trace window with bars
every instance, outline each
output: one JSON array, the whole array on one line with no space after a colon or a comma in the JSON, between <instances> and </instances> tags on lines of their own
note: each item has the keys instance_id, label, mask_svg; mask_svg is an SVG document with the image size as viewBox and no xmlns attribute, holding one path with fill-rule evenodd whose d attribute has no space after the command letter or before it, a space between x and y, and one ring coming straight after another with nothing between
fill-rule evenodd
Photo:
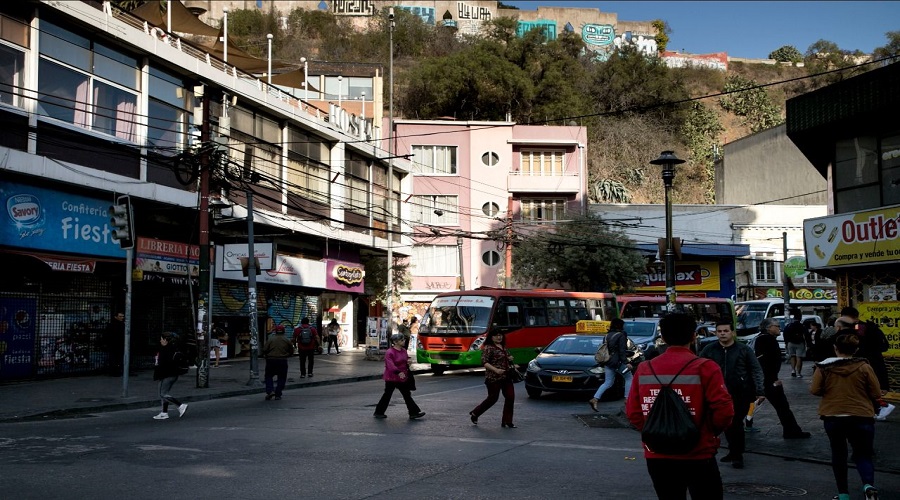
<instances>
[{"instance_id":1,"label":"window with bars","mask_svg":"<svg viewBox=\"0 0 900 500\"><path fill-rule=\"evenodd\" d=\"M531 221L535 222L548 221L555 221L564 219L566 206L566 201L561 199L523 199L521 202L521 212L523 221Z\"/></svg>"},{"instance_id":2,"label":"window with bars","mask_svg":"<svg viewBox=\"0 0 900 500\"><path fill-rule=\"evenodd\" d=\"M457 175L457 146L417 145L412 146L413 160L412 171L417 174L440 174Z\"/></svg>"},{"instance_id":3,"label":"window with bars","mask_svg":"<svg viewBox=\"0 0 900 500\"><path fill-rule=\"evenodd\" d=\"M755 282L760 283L775 283L780 282L778 272L780 267L774 259L774 252L758 252L754 254L755 262L754 268L755 274Z\"/></svg>"},{"instance_id":4,"label":"window with bars","mask_svg":"<svg viewBox=\"0 0 900 500\"><path fill-rule=\"evenodd\" d=\"M564 151L523 150L520 154L520 174L530 176L561 176L564 172L563 162L564 156Z\"/></svg>"},{"instance_id":5,"label":"window with bars","mask_svg":"<svg viewBox=\"0 0 900 500\"><path fill-rule=\"evenodd\" d=\"M423 196L414 196L413 201L412 212L414 221L418 223L440 225L454 224L459 224L458 210L458 196L436 195L427 195Z\"/></svg>"},{"instance_id":6,"label":"window with bars","mask_svg":"<svg viewBox=\"0 0 900 500\"><path fill-rule=\"evenodd\" d=\"M411 262L411 273L416 276L457 276L459 273L459 253L457 245L421 245L413 247Z\"/></svg>"}]
</instances>

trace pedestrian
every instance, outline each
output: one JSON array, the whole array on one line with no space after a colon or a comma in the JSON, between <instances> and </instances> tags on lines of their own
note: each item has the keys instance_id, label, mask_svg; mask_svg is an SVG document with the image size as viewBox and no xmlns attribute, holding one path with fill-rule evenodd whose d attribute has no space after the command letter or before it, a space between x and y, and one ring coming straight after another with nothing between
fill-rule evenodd
<instances>
[{"instance_id":1,"label":"pedestrian","mask_svg":"<svg viewBox=\"0 0 900 500\"><path fill-rule=\"evenodd\" d=\"M884 361L883 354L890 346L883 332L878 325L871 321L859 321L859 311L853 307L844 307L841 311L842 316L851 320L860 341L858 355L867 359L879 382L882 395L890 390L890 383L886 366ZM883 420L894 410L894 406L885 402L881 397L874 404L874 409L878 420Z\"/></svg>"},{"instance_id":2,"label":"pedestrian","mask_svg":"<svg viewBox=\"0 0 900 500\"><path fill-rule=\"evenodd\" d=\"M317 329L311 325L308 317L302 317L300 326L294 329L294 341L298 352L301 373L300 378L313 377L313 371L315 354L320 345L320 341Z\"/></svg>"},{"instance_id":3,"label":"pedestrian","mask_svg":"<svg viewBox=\"0 0 900 500\"><path fill-rule=\"evenodd\" d=\"M834 357L830 357L816 365L820 368L814 372L810 390L813 395L822 397L818 407L818 411L831 445L832 468L839 494L837 499L850 500L847 459L849 443L852 448L852 457L863 485L863 491L867 499L878 498L878 492L874 485L874 418L872 414L872 401L881 397L881 390L875 372L865 358L855 357L861 341L855 334L841 333L837 336L834 343Z\"/></svg>"},{"instance_id":4,"label":"pedestrian","mask_svg":"<svg viewBox=\"0 0 900 500\"><path fill-rule=\"evenodd\" d=\"M629 360L630 353L627 348L628 340L627 334L624 330L624 320L615 317L611 322L610 329L604 339L610 356L608 362L603 366L605 376L603 384L596 390L589 404L593 411L598 412L598 404L605 391L612 387L618 375L624 376L624 398L627 400L632 382L632 374L634 367Z\"/></svg>"},{"instance_id":5,"label":"pedestrian","mask_svg":"<svg viewBox=\"0 0 900 500\"><path fill-rule=\"evenodd\" d=\"M400 392L405 402L410 420L418 419L425 415L413 399L411 393L411 385L412 377L409 365L410 361L406 350L403 346L404 338L402 334L396 333L390 336L391 347L385 352L385 369L383 375L385 386L384 392L375 409L374 417L379 419L387 417L385 413L395 389Z\"/></svg>"},{"instance_id":6,"label":"pedestrian","mask_svg":"<svg viewBox=\"0 0 900 500\"><path fill-rule=\"evenodd\" d=\"M648 471L659 499L685 500L687 491L693 499L715 500L722 499L724 494L722 481L715 456L720 445L718 435L732 423L734 416L732 400L726 389L722 373L717 364L695 356L690 348L696 336L694 316L683 313L670 313L663 317L659 324L662 336L668 347L662 354L637 366L633 386L626 403L626 413L629 420L639 431L643 429L650 407L661 387L660 380L672 381L672 389L681 395L700 432L699 439L692 451L682 455L667 455L655 452L644 443L644 452Z\"/></svg>"},{"instance_id":7,"label":"pedestrian","mask_svg":"<svg viewBox=\"0 0 900 500\"><path fill-rule=\"evenodd\" d=\"M176 405L180 417L184 415L188 405L182 403L171 395L171 390L180 375L180 367L186 362L182 359L185 355L177 348L177 335L172 332L163 332L160 337L160 349L156 357L153 380L159 381L158 392L162 405L161 412L152 418L159 420L169 419L168 411L170 403Z\"/></svg>"},{"instance_id":8,"label":"pedestrian","mask_svg":"<svg viewBox=\"0 0 900 500\"><path fill-rule=\"evenodd\" d=\"M497 330L489 331L481 348L482 363L485 368L485 384L487 388L487 397L469 413L471 422L477 425L479 417L494 405L498 400L501 393L503 394L504 402L501 420L501 428L518 428L513 422L513 415L515 396L514 384L509 375L509 371L515 368L513 356L506 347L504 332Z\"/></svg>"},{"instance_id":9,"label":"pedestrian","mask_svg":"<svg viewBox=\"0 0 900 500\"><path fill-rule=\"evenodd\" d=\"M802 312L798 309L792 309L792 322L785 326L783 333L783 337L786 345L786 355L789 357L792 370L791 375L792 378L803 378L802 372L803 360L806 356L808 331L801 322L802 318Z\"/></svg>"},{"instance_id":10,"label":"pedestrian","mask_svg":"<svg viewBox=\"0 0 900 500\"><path fill-rule=\"evenodd\" d=\"M782 426L783 439L805 439L811 436L809 432L803 431L797 422L784 391L783 384L779 377L779 373L782 363L781 351L776 338L781 332L779 322L773 318L766 318L760 324L761 332L755 340L755 352L760 365L763 371L764 379L765 397L776 411L777 415Z\"/></svg>"},{"instance_id":11,"label":"pedestrian","mask_svg":"<svg viewBox=\"0 0 900 500\"><path fill-rule=\"evenodd\" d=\"M288 361L293 354L294 349L292 343L285 337L285 327L282 325L277 325L274 329L273 334L268 337L263 348L262 355L266 360L265 373L265 381L266 393L265 400L280 400L287 380L288 370ZM277 384L276 386L274 380L277 376Z\"/></svg>"},{"instance_id":12,"label":"pedestrian","mask_svg":"<svg viewBox=\"0 0 900 500\"><path fill-rule=\"evenodd\" d=\"M215 357L215 363L212 367L219 367L221 352L221 345L220 341L218 337L218 333L214 327L211 333L209 343L210 341L210 349L212 350Z\"/></svg>"},{"instance_id":13,"label":"pedestrian","mask_svg":"<svg viewBox=\"0 0 900 500\"><path fill-rule=\"evenodd\" d=\"M332 318L330 322L325 329L325 331L327 338L327 350L326 355L330 355L332 346L334 346L335 352L338 356L340 353L338 342L338 337L341 331L341 327L335 318Z\"/></svg>"},{"instance_id":14,"label":"pedestrian","mask_svg":"<svg viewBox=\"0 0 900 500\"><path fill-rule=\"evenodd\" d=\"M408 349L409 344L411 336L411 330L409 326L409 319L403 319L401 323L398 327L398 332L404 335L405 340L404 341L404 348Z\"/></svg>"},{"instance_id":15,"label":"pedestrian","mask_svg":"<svg viewBox=\"0 0 900 500\"><path fill-rule=\"evenodd\" d=\"M733 468L742 469L744 465L745 438L744 423L745 418L749 413L751 404L760 404L764 399L763 373L753 350L747 345L737 341L731 321L718 321L715 327L716 336L719 341L706 345L701 352L700 357L713 360L718 364L723 374L726 388L731 396L734 410L733 420L724 433L728 443L728 453L719 460L725 463L730 462Z\"/></svg>"},{"instance_id":16,"label":"pedestrian","mask_svg":"<svg viewBox=\"0 0 900 500\"><path fill-rule=\"evenodd\" d=\"M825 351L822 339L823 330L820 324L814 320L810 319L803 322L809 333L808 338L811 338L812 343L808 350L811 358L814 362L820 362L831 355Z\"/></svg>"},{"instance_id":17,"label":"pedestrian","mask_svg":"<svg viewBox=\"0 0 900 500\"><path fill-rule=\"evenodd\" d=\"M109 322L106 329L104 337L104 341L106 345L108 354L108 365L109 375L116 376L122 375L124 359L125 331L125 315L123 311L118 311Z\"/></svg>"}]
</instances>

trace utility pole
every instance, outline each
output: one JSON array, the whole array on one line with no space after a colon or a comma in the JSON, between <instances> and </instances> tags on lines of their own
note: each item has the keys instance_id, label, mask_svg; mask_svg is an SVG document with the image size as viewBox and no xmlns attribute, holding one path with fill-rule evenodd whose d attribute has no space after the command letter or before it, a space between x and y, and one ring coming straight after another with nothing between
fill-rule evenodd
<instances>
[{"instance_id":1,"label":"utility pole","mask_svg":"<svg viewBox=\"0 0 900 500\"><path fill-rule=\"evenodd\" d=\"M259 368L258 363L259 343L257 309L257 300L256 277L257 271L254 242L253 197L253 191L249 189L246 190L247 199L248 243L248 263L247 267L248 279L248 309L250 333L250 375L247 386L259 386Z\"/></svg>"},{"instance_id":2,"label":"utility pole","mask_svg":"<svg viewBox=\"0 0 900 500\"><path fill-rule=\"evenodd\" d=\"M790 313L790 293L789 278L786 273L786 264L788 257L788 252L787 233L786 231L782 233L783 239L783 250L782 273L783 288L784 310L785 324L788 324Z\"/></svg>"},{"instance_id":3,"label":"utility pole","mask_svg":"<svg viewBox=\"0 0 900 500\"><path fill-rule=\"evenodd\" d=\"M459 261L459 290L465 290L464 256L463 253L463 240L462 236L458 236L457 241Z\"/></svg>"},{"instance_id":4,"label":"utility pole","mask_svg":"<svg viewBox=\"0 0 900 500\"><path fill-rule=\"evenodd\" d=\"M394 8L390 6L389 11L389 117L389 160L387 175L387 184L388 190L387 199L389 204L387 212L387 276L386 281L387 291L386 304L389 329L388 339L393 331L393 223L394 211L393 188L393 159L395 155L394 138L393 97L393 34L395 25L394 16Z\"/></svg>"},{"instance_id":5,"label":"utility pole","mask_svg":"<svg viewBox=\"0 0 900 500\"><path fill-rule=\"evenodd\" d=\"M513 199L510 195L508 201L506 222L505 255L505 267L504 288L510 289L513 286L511 284L512 254L513 232L512 223Z\"/></svg>"},{"instance_id":6,"label":"utility pole","mask_svg":"<svg viewBox=\"0 0 900 500\"><path fill-rule=\"evenodd\" d=\"M209 210L210 170L209 151L208 145L210 141L210 99L203 86L199 86L194 89L200 89L202 102L201 145L200 170L199 245L200 249L199 260L199 285L197 305L197 315L196 336L198 353L196 383L196 388L209 388L209 355L208 318L210 278Z\"/></svg>"}]
</instances>

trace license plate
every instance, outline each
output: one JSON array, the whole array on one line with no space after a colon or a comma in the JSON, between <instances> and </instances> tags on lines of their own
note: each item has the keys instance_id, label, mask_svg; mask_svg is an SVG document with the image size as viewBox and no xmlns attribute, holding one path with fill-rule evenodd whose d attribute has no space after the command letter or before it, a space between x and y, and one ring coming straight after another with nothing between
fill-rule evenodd
<instances>
[{"instance_id":1,"label":"license plate","mask_svg":"<svg viewBox=\"0 0 900 500\"><path fill-rule=\"evenodd\" d=\"M565 382L569 383L573 382L573 376L554 375L556 376L552 376L552 382Z\"/></svg>"}]
</instances>

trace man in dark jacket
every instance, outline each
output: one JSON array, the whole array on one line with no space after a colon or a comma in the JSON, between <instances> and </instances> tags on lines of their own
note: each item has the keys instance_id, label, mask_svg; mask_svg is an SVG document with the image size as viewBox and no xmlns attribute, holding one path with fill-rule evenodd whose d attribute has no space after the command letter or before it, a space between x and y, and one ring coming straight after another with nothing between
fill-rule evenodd
<instances>
[{"instance_id":1,"label":"man in dark jacket","mask_svg":"<svg viewBox=\"0 0 900 500\"><path fill-rule=\"evenodd\" d=\"M680 455L668 455L656 452L644 443L646 463L658 498L685 498L687 490L694 499L723 499L723 485L715 456L719 446L718 434L728 427L734 416L731 398L726 389L721 371L715 363L696 357L689 348L696 336L694 316L682 313L670 313L660 321L661 334L668 347L664 353L649 361L637 365L633 386L626 403L627 417L638 430L642 430L651 406L665 380L682 397L700 431L699 441L690 452Z\"/></svg>"},{"instance_id":2,"label":"man in dark jacket","mask_svg":"<svg viewBox=\"0 0 900 500\"><path fill-rule=\"evenodd\" d=\"M807 352L807 344L808 330L802 323L802 312L798 309L792 309L792 321L784 327L783 337L786 347L786 354L790 360L792 370L791 377L803 378L802 372L803 360Z\"/></svg>"},{"instance_id":3,"label":"man in dark jacket","mask_svg":"<svg viewBox=\"0 0 900 500\"><path fill-rule=\"evenodd\" d=\"M743 458L745 447L745 436L743 426L743 421L748 412L751 403L760 404L764 399L763 372L752 349L745 344L737 342L731 321L721 321L716 324L717 342L709 344L701 351L700 356L715 361L722 371L726 387L732 398L734 410L734 417L731 424L724 432L728 441L729 452L719 461L731 463L734 468L740 469L744 467Z\"/></svg>"},{"instance_id":4,"label":"man in dark jacket","mask_svg":"<svg viewBox=\"0 0 900 500\"><path fill-rule=\"evenodd\" d=\"M772 318L766 318L760 325L761 331L755 342L755 352L764 376L765 396L776 412L782 426L783 438L788 439L802 439L810 437L810 433L802 430L797 422L784 392L782 381L778 378L782 362L781 351L777 341L777 336L781 333L779 322Z\"/></svg>"},{"instance_id":5,"label":"man in dark jacket","mask_svg":"<svg viewBox=\"0 0 900 500\"><path fill-rule=\"evenodd\" d=\"M280 400L286 383L288 371L288 361L293 354L294 349L292 343L285 337L285 328L282 324L274 327L274 334L269 336L265 343L262 354L266 360L265 375L265 379L266 393L265 400ZM277 386L274 382L275 377L277 377Z\"/></svg>"}]
</instances>

